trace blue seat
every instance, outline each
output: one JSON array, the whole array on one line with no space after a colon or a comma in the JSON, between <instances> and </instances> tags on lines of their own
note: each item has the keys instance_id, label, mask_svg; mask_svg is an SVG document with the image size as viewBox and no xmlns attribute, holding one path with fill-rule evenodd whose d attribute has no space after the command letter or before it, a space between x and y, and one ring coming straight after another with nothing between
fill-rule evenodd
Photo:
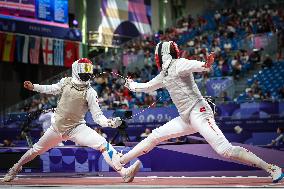
<instances>
[{"instance_id":1,"label":"blue seat","mask_svg":"<svg viewBox=\"0 0 284 189\"><path fill-rule=\"evenodd\" d=\"M248 80L247 78L247 83L249 86L253 84L252 83L255 81L251 78L249 78Z\"/></svg>"}]
</instances>

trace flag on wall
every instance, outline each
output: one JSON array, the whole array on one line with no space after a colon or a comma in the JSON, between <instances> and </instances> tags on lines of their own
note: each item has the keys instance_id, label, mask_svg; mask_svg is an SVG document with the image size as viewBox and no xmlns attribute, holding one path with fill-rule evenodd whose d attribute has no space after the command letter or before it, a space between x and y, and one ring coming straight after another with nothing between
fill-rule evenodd
<instances>
[{"instance_id":1,"label":"flag on wall","mask_svg":"<svg viewBox=\"0 0 284 189\"><path fill-rule=\"evenodd\" d=\"M64 41L59 39L54 39L53 42L53 46L54 54L53 59L54 65L60 66L64 66Z\"/></svg>"},{"instance_id":2,"label":"flag on wall","mask_svg":"<svg viewBox=\"0 0 284 189\"><path fill-rule=\"evenodd\" d=\"M29 53L28 54L29 50L29 36L25 35L25 40L23 49L23 53L22 62L24 63L28 63L28 59Z\"/></svg>"},{"instance_id":3,"label":"flag on wall","mask_svg":"<svg viewBox=\"0 0 284 189\"><path fill-rule=\"evenodd\" d=\"M15 40L16 38L14 34L6 34L4 40L4 45L2 57L2 61L9 62L11 62L11 64L14 60L15 44Z\"/></svg>"},{"instance_id":4,"label":"flag on wall","mask_svg":"<svg viewBox=\"0 0 284 189\"><path fill-rule=\"evenodd\" d=\"M64 63L65 67L71 67L73 62L75 61L78 55L76 46L75 42L69 41L65 41L64 44L64 49L65 47L64 54L65 52L64 57Z\"/></svg>"},{"instance_id":5,"label":"flag on wall","mask_svg":"<svg viewBox=\"0 0 284 189\"><path fill-rule=\"evenodd\" d=\"M17 35L16 38L16 61L19 62L24 63L28 63L28 52L29 48L28 50L29 42L29 36L25 35Z\"/></svg>"},{"instance_id":6,"label":"flag on wall","mask_svg":"<svg viewBox=\"0 0 284 189\"><path fill-rule=\"evenodd\" d=\"M31 64L39 64L39 60L40 46L40 37L30 37L29 42L29 60Z\"/></svg>"},{"instance_id":7,"label":"flag on wall","mask_svg":"<svg viewBox=\"0 0 284 189\"><path fill-rule=\"evenodd\" d=\"M42 47L43 59L43 63L46 65L53 65L53 39L49 38L47 38L43 37L42 40Z\"/></svg>"}]
</instances>

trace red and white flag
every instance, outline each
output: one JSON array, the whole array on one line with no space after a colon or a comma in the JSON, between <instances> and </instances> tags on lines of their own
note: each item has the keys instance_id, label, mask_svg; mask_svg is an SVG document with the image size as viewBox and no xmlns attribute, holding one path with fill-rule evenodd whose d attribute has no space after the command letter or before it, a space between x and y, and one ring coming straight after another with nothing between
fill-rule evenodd
<instances>
[{"instance_id":1,"label":"red and white flag","mask_svg":"<svg viewBox=\"0 0 284 189\"><path fill-rule=\"evenodd\" d=\"M64 44L65 51L63 52L65 53L64 56L64 63L65 67L72 67L72 63L76 60L76 47L75 42L69 41L65 41Z\"/></svg>"},{"instance_id":2,"label":"red and white flag","mask_svg":"<svg viewBox=\"0 0 284 189\"><path fill-rule=\"evenodd\" d=\"M45 65L53 65L53 39L49 38L47 38L43 37L42 40L42 47L43 57L43 61Z\"/></svg>"},{"instance_id":3,"label":"red and white flag","mask_svg":"<svg viewBox=\"0 0 284 189\"><path fill-rule=\"evenodd\" d=\"M30 37L29 44L29 59L31 64L39 64L39 60L40 46L40 37Z\"/></svg>"}]
</instances>

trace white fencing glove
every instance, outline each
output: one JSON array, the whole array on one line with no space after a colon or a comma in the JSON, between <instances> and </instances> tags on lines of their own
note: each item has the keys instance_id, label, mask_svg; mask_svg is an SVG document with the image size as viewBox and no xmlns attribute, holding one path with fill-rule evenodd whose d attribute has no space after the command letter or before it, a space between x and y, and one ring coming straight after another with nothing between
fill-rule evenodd
<instances>
[{"instance_id":1,"label":"white fencing glove","mask_svg":"<svg viewBox=\"0 0 284 189\"><path fill-rule=\"evenodd\" d=\"M122 121L120 117L114 117L116 118L112 118L108 120L108 123L109 127L115 128L119 127L122 123Z\"/></svg>"},{"instance_id":2,"label":"white fencing glove","mask_svg":"<svg viewBox=\"0 0 284 189\"><path fill-rule=\"evenodd\" d=\"M126 79L124 86L130 90L131 91L135 92L134 82L135 83L132 79Z\"/></svg>"}]
</instances>

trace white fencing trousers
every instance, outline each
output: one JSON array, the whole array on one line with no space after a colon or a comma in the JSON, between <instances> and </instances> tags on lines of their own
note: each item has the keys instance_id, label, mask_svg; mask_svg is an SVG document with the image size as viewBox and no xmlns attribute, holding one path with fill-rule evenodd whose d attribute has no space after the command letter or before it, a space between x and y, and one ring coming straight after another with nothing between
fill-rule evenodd
<instances>
[{"instance_id":1,"label":"white fencing trousers","mask_svg":"<svg viewBox=\"0 0 284 189\"><path fill-rule=\"evenodd\" d=\"M148 152L154 148L158 144L163 141L180 136L189 135L197 132L201 134L204 138L217 153L222 156L231 159L240 161L247 164L261 168L268 171L269 164L264 161L251 152L246 149L239 146L233 146L225 137L222 132L216 124L213 115L213 113L209 105L206 101L200 101L195 105L190 114L190 123L186 123L179 117L175 118L164 125L152 131L150 135L138 144L131 150L129 152L122 156L121 161L124 164L135 158Z\"/></svg>"},{"instance_id":2,"label":"white fencing trousers","mask_svg":"<svg viewBox=\"0 0 284 189\"><path fill-rule=\"evenodd\" d=\"M148 152L154 148L158 144L161 142L169 139L196 133L200 133L204 138L212 147L217 153L222 154L232 147L232 146L225 137L222 132L216 124L213 116L213 112L207 102L201 101L195 105L190 114L190 123L185 123L181 117L177 117L168 122L162 126L155 129L152 132L149 136L138 144L130 151L124 155L123 155L121 159L121 163L126 163L135 158Z\"/></svg>"},{"instance_id":3,"label":"white fencing trousers","mask_svg":"<svg viewBox=\"0 0 284 189\"><path fill-rule=\"evenodd\" d=\"M41 154L47 151L58 144L58 143L63 141L64 140L70 140L74 142L79 145L86 146L99 150L101 146L107 143L105 138L100 135L94 130L84 124L81 124L75 128L67 135L63 135L63 136L52 127L48 128L47 130L37 143L34 144L32 148L27 151L21 158L16 165L18 167L17 168L21 166L35 158L36 156Z\"/></svg>"}]
</instances>

